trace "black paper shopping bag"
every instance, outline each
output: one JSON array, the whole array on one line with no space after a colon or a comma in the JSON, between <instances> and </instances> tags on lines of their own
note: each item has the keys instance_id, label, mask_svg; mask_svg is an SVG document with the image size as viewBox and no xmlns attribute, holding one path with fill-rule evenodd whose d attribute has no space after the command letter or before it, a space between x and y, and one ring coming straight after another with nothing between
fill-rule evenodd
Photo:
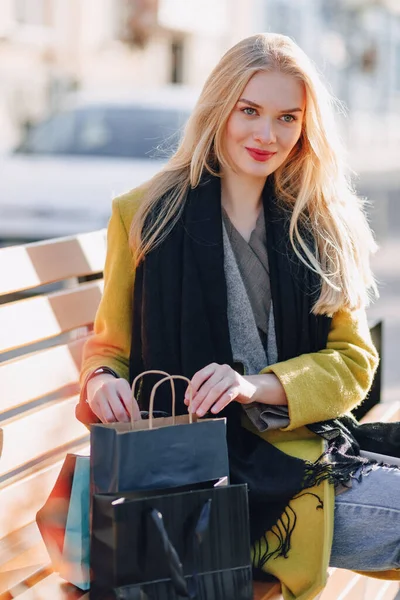
<instances>
[{"instance_id":1,"label":"black paper shopping bag","mask_svg":"<svg viewBox=\"0 0 400 600\"><path fill-rule=\"evenodd\" d=\"M173 381L181 378L190 385L190 381L183 376L166 376L153 387L150 399L149 419L130 423L92 424L91 429L91 472L93 491L97 493L108 493L146 489L162 489L178 487L218 479L229 476L229 467L225 419L209 419L193 420L191 414L174 417L175 399ZM172 386L172 417L160 418L152 418L157 387L169 381Z\"/></svg>"},{"instance_id":2,"label":"black paper shopping bag","mask_svg":"<svg viewBox=\"0 0 400 600\"><path fill-rule=\"evenodd\" d=\"M230 485L175 493L149 492L126 493L122 496L117 494L94 494L91 549L91 571L92 575L91 598L143 598L164 600L185 598L229 600L252 600L252 575L249 534L247 492L247 485Z\"/></svg>"}]
</instances>

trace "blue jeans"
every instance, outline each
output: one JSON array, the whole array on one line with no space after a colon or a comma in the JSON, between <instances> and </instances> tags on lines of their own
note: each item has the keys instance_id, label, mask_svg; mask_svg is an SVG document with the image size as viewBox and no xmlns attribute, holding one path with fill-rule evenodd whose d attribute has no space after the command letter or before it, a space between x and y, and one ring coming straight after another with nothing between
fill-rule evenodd
<instances>
[{"instance_id":1,"label":"blue jeans","mask_svg":"<svg viewBox=\"0 0 400 600\"><path fill-rule=\"evenodd\" d=\"M330 566L353 570L372 571L380 571L390 569L400 569L400 469L379 468L362 477L359 481L352 479L352 488L338 495L335 500L334 535L330 562Z\"/></svg>"}]
</instances>

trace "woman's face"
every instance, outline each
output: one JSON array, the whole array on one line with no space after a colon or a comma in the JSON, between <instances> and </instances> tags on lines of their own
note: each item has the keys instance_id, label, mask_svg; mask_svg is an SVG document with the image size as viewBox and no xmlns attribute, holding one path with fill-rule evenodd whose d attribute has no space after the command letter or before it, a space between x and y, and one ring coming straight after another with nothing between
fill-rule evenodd
<instances>
[{"instance_id":1,"label":"woman's face","mask_svg":"<svg viewBox=\"0 0 400 600\"><path fill-rule=\"evenodd\" d=\"M237 173L247 177L265 178L283 164L298 141L301 133L305 109L305 91L304 84L293 76L281 73L277 71L269 72L259 71L249 81L229 117L224 136L224 149L234 166Z\"/></svg>"}]
</instances>

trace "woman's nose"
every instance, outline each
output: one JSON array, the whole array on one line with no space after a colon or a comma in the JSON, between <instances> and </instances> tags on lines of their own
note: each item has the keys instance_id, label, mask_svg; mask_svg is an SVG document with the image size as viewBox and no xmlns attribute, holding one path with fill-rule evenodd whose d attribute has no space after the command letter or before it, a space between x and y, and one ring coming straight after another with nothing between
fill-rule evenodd
<instances>
[{"instance_id":1,"label":"woman's nose","mask_svg":"<svg viewBox=\"0 0 400 600\"><path fill-rule=\"evenodd\" d=\"M270 118L262 123L260 123L257 129L254 134L254 139L260 143L269 144L276 142L276 136L274 128Z\"/></svg>"}]
</instances>

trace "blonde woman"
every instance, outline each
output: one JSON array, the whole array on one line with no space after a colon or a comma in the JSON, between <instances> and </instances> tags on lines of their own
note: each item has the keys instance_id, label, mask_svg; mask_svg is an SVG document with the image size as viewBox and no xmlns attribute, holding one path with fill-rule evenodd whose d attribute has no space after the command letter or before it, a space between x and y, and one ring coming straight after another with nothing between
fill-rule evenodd
<instances>
[{"instance_id":1,"label":"blonde woman","mask_svg":"<svg viewBox=\"0 0 400 600\"><path fill-rule=\"evenodd\" d=\"M346 178L343 156L333 118L333 102L307 56L287 36L262 33L243 40L225 54L207 80L183 134L179 147L162 171L145 185L115 200L109 226L104 295L96 318L95 334L85 347L81 397L76 416L85 423L140 419L147 392L142 392L141 406L131 400L130 382L142 370L157 369L190 377L195 392L192 410L199 416L227 416L232 482L248 482L251 520L251 537L255 577L275 576L281 580L286 597L314 598L324 585L328 565L375 572L382 577L399 577L400 541L400 469L383 469L360 457L358 441L361 430L365 449L388 454L399 454L398 437L377 426L374 442L347 414L366 397L379 361L366 322L365 306L376 289L369 263L375 244L360 203ZM177 408L182 413L188 410L188 399L184 389ZM169 397L160 395L158 408L169 412Z\"/></svg>"}]
</instances>

